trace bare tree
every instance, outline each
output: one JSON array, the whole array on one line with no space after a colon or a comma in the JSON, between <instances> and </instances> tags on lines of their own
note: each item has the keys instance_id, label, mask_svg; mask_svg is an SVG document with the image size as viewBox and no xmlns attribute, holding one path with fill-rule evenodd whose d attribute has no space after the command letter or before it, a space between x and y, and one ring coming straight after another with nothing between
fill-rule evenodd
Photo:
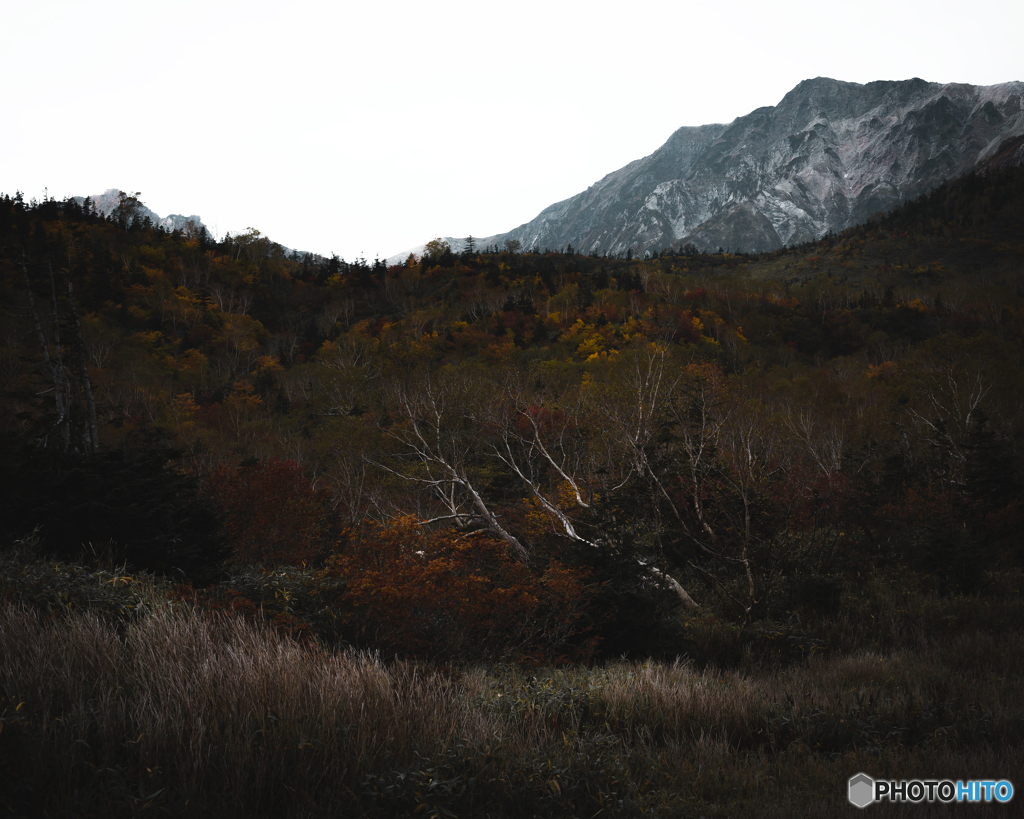
<instances>
[{"instance_id":1,"label":"bare tree","mask_svg":"<svg viewBox=\"0 0 1024 819\"><path fill-rule=\"evenodd\" d=\"M392 378L388 389L390 402L401 415L396 421L383 429L384 434L400 446L393 465L377 462L378 466L393 474L428 490L442 512L424 520L425 525L447 520L464 532L485 531L506 541L516 559L528 563L529 551L500 521L498 516L487 502L472 475L471 466L479 436L479 418L473 410L478 409L480 382L467 373L447 367L436 372L406 370Z\"/></svg>"},{"instance_id":2,"label":"bare tree","mask_svg":"<svg viewBox=\"0 0 1024 819\"><path fill-rule=\"evenodd\" d=\"M593 447L586 421L592 419L589 390L584 386L565 391L547 407L542 396L531 395L526 385L528 380L522 373L511 373L505 381L506 398L491 424L497 431L491 451L527 488L536 502L549 514L563 536L574 542L596 549L615 551L616 547L600 533L589 538L582 535L573 519L560 502L556 488L559 483L568 488L575 503L580 508L589 509L595 496L587 478L608 464L595 459L602 446ZM697 604L676 579L647 560L638 559L639 565L656 583L673 591L684 606L697 610Z\"/></svg>"},{"instance_id":3,"label":"bare tree","mask_svg":"<svg viewBox=\"0 0 1024 819\"><path fill-rule=\"evenodd\" d=\"M712 365L674 360L668 346L654 343L632 350L607 385L601 403L608 430L618 439L623 465L620 487L634 479L651 488L653 507L665 516L665 531L674 531L687 548L681 553L687 565L748 615L766 601L785 552L759 531L756 518L759 497L769 482L780 476L778 436L770 434L770 413L756 398L735 394L720 371Z\"/></svg>"}]
</instances>

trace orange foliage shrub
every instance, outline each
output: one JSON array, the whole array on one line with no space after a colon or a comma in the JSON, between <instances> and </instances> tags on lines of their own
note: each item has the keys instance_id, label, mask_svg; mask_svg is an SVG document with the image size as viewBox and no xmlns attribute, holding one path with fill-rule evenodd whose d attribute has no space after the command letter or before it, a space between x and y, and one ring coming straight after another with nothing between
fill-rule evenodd
<instances>
[{"instance_id":1,"label":"orange foliage shrub","mask_svg":"<svg viewBox=\"0 0 1024 819\"><path fill-rule=\"evenodd\" d=\"M510 558L503 542L480 535L465 537L450 531L427 531L410 518L401 518L386 526L369 525L352 538L344 552L329 559L324 573L346 581L338 605L349 636L355 643L405 655L460 660L508 659L539 663L577 662L590 658L598 640L590 635L587 576L584 572L552 561L540 575Z\"/></svg>"},{"instance_id":2,"label":"orange foliage shrub","mask_svg":"<svg viewBox=\"0 0 1024 819\"><path fill-rule=\"evenodd\" d=\"M275 457L237 467L220 469L209 476L204 490L214 499L225 517L224 531L232 547L235 561L242 564L273 565L301 565L315 560L321 553L333 534L333 518L327 493L315 491L295 462Z\"/></svg>"}]
</instances>

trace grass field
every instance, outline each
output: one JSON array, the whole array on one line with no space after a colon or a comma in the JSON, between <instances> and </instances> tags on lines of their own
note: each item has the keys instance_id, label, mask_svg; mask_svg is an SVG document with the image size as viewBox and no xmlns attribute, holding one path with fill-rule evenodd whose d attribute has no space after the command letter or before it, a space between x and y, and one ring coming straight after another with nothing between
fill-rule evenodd
<instances>
[{"instance_id":1,"label":"grass field","mask_svg":"<svg viewBox=\"0 0 1024 819\"><path fill-rule=\"evenodd\" d=\"M798 659L776 662L739 630L706 618L690 623L691 638L706 656L720 651L724 663L626 663L555 669L426 665L295 641L263 625L164 602L159 587L138 578L78 570L77 589L95 589L94 605L68 611L51 577L49 604L27 607L15 570L6 564L0 635L0 815L29 816L442 816L487 817L746 816L750 817L847 815L846 780L861 770L877 778L1011 779L1024 768L1024 637L1018 629L1022 607L1011 583L985 597L938 597L876 581L827 620L804 632L824 636ZM871 805L870 815L1019 815L1019 796L1007 805Z\"/></svg>"}]
</instances>

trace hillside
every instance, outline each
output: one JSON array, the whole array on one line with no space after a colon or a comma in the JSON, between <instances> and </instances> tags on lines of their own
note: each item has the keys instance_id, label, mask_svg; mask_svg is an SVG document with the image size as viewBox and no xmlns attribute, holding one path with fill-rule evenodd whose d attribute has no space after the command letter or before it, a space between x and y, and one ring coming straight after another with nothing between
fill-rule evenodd
<instances>
[{"instance_id":1,"label":"hillside","mask_svg":"<svg viewBox=\"0 0 1024 819\"><path fill-rule=\"evenodd\" d=\"M340 530L406 513L446 521L502 540L517 558L622 541L626 531L647 532L633 547L677 573L694 598L722 595L728 568L700 555L775 543L798 509L765 509L764 532L735 530L734 514L747 496L737 488L733 447L757 446L759 498L788 486L791 497L834 490L837 481L881 480L896 458L933 492L962 491L978 436L1008 452L1004 468L1019 476L1022 310L1019 279L1024 248L1019 230L1024 173L1019 168L960 179L884 218L807 245L762 255L667 253L644 260L550 253L439 254L400 267L292 257L256 230L216 245L206 236L112 223L69 202L0 200L4 315L3 415L8 444L84 453L133 449L154 438L177 447L179 467L203 482L250 459L289 458L328 500ZM660 481L694 456L687 436L699 434L714 443L716 458L699 466L725 483L716 524L701 511L703 483L670 489ZM7 532L25 531L40 521L18 497L19 477L10 473ZM778 578L765 568L763 587L728 593L741 610L769 606ZM638 504L626 520L608 511L627 502ZM932 384L953 377L963 396ZM416 443L428 420L433 446ZM420 414L439 401L445 409L431 419ZM273 560L292 561L282 541ZM747 417L748 433L729 426ZM299 552L330 548L308 542Z\"/></svg>"}]
</instances>

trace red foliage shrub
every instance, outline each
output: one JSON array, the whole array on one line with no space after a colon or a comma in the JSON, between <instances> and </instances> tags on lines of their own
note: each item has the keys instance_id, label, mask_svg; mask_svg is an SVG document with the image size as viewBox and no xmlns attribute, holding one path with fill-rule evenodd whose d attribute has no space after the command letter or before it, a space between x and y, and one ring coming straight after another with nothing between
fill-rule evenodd
<instances>
[{"instance_id":1,"label":"red foliage shrub","mask_svg":"<svg viewBox=\"0 0 1024 819\"><path fill-rule=\"evenodd\" d=\"M295 462L275 457L237 467L219 469L208 478L205 488L225 516L224 530L233 550L235 562L245 564L272 565L302 565L318 558L333 536L333 518L327 493L315 491Z\"/></svg>"},{"instance_id":2,"label":"red foliage shrub","mask_svg":"<svg viewBox=\"0 0 1024 819\"><path fill-rule=\"evenodd\" d=\"M587 575L553 561L539 574L511 559L503 542L483 536L464 537L450 531L428 531L409 518L401 518L387 526L369 525L352 538L344 552L329 559L325 574L346 580L338 605L350 638L356 643L406 655L466 661L503 658L536 663L582 662L591 656L598 640L589 636Z\"/></svg>"}]
</instances>

